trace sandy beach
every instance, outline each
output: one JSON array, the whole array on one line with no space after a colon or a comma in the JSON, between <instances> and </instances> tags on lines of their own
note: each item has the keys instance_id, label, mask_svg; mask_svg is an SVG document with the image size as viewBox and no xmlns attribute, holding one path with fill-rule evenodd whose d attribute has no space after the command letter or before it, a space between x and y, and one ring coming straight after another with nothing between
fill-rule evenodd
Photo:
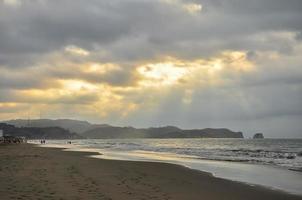
<instances>
[{"instance_id":1,"label":"sandy beach","mask_svg":"<svg viewBox=\"0 0 302 200\"><path fill-rule=\"evenodd\" d=\"M261 199L270 200L287 200L302 199L302 197L284 193L284 192L271 190L263 187L253 186L214 177L210 174L171 164L144 162L125 161L105 160L87 157L93 153L63 151L53 148L43 148L30 144L23 144L19 145L0 145L0 200L13 199L51 199L58 200L93 199L120 200L151 199L166 200L170 199L185 200L219 200L243 200Z\"/></svg>"}]
</instances>

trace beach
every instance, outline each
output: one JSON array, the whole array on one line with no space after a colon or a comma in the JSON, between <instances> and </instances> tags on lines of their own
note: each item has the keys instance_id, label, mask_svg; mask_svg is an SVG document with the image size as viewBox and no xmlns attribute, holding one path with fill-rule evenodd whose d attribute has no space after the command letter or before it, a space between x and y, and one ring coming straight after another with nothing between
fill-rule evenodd
<instances>
[{"instance_id":1,"label":"beach","mask_svg":"<svg viewBox=\"0 0 302 200\"><path fill-rule=\"evenodd\" d=\"M51 148L42 148L32 144L21 144L19 145L0 145L0 194L1 200L12 199L81 199L107 199L118 200L153 199L166 200L171 199L182 200L198 199L208 200L222 199L229 200L243 199L250 200L254 199L279 200L287 200L302 199L302 197L258 186L253 186L246 184L214 177L211 174L189 169L178 165L161 163L149 162L123 161L92 158L88 156L95 154L90 152L83 152L61 151L61 149Z\"/></svg>"}]
</instances>

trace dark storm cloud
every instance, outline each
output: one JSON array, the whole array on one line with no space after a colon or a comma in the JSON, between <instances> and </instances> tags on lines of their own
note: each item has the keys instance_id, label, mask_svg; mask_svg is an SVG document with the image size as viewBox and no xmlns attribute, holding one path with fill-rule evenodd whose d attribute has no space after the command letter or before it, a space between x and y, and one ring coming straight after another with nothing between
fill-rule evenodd
<instances>
[{"instance_id":1,"label":"dark storm cloud","mask_svg":"<svg viewBox=\"0 0 302 200\"><path fill-rule=\"evenodd\" d=\"M45 89L53 87L59 87L59 86L52 77L43 76L43 74L32 72L24 72L22 73L15 71L8 73L4 71L1 70L1 67L0 70L0 89L25 89L38 88ZM43 78L40 78L42 74Z\"/></svg>"},{"instance_id":2,"label":"dark storm cloud","mask_svg":"<svg viewBox=\"0 0 302 200\"><path fill-rule=\"evenodd\" d=\"M59 104L88 104L98 100L98 94L78 94L78 96L62 96L51 99L22 96L17 92L28 89L62 89L57 80L80 80L95 84L105 83L111 86L125 87L134 86L139 78L135 73L135 68L142 62L159 62L162 57L169 56L184 60L199 59L210 59L226 51L241 51L248 52L248 58L255 66L255 72L230 76L219 77L228 84L222 86L205 88L194 85L191 104L185 106L182 100L185 92L183 89L174 89L164 95L146 91L140 94L135 91L130 94L126 92L119 94L126 100L142 105L149 101L154 102L159 101L156 108L149 112L144 109L135 113L120 123L130 122L134 125L150 125L179 124L185 127L218 126L241 127L249 121L254 127L257 120L261 119L272 126L278 124L281 117L287 117L285 128L294 125L293 130L302 130L296 120L301 118L302 86L301 54L302 16L302 0L296 0L172 0L112 0L108 1L90 0L13 0L0 1L0 102L42 103ZM120 69L101 74L88 72L79 68L80 65L85 65L90 62L103 64L110 63L116 64ZM70 44L90 52L89 56L79 57L67 54L64 50ZM202 9L190 13L185 6L193 3L202 5ZM16 108L1 107L0 114ZM54 62L56 54L64 55L56 59L63 62ZM266 131L265 122L257 123ZM278 118L277 122L268 121L272 118ZM291 123L289 118L296 122ZM119 115L112 112L113 116ZM108 119L114 121L116 118Z\"/></svg>"},{"instance_id":3,"label":"dark storm cloud","mask_svg":"<svg viewBox=\"0 0 302 200\"><path fill-rule=\"evenodd\" d=\"M14 55L48 52L59 49L69 44L73 44L90 49L97 47L108 48L116 59L130 53L122 43L126 43L131 50L132 55L124 58L134 59L138 57L145 57L162 54L175 54L179 56L192 48L199 51L199 57L206 53L208 49L214 53L222 48L231 47L231 41L241 39L237 48L248 49L249 38L244 37L260 32L281 30L290 31L301 31L301 0L281 1L266 0L262 1L213 1L200 1L204 8L198 15L192 16L175 5L181 4L181 0L174 4L159 0L151 1L139 1L129 0L125 1L115 0L109 2L103 1L87 1L75 0L34 1L24 0L19 6L10 6L0 3L0 47L1 59L8 60L2 57ZM215 47L215 41L219 43ZM225 39L231 40L226 43ZM136 49L131 48L132 44ZM129 39L132 43L127 43Z\"/></svg>"}]
</instances>

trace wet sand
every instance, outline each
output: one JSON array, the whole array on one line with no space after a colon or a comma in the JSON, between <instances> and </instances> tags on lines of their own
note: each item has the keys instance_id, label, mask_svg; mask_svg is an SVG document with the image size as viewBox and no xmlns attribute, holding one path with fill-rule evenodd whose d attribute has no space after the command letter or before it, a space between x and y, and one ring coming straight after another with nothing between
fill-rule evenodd
<instances>
[{"instance_id":1,"label":"wet sand","mask_svg":"<svg viewBox=\"0 0 302 200\"><path fill-rule=\"evenodd\" d=\"M153 200L166 200L170 199L183 200L246 200L295 200L302 199L302 197L284 193L284 192L271 190L263 187L253 186L213 177L209 174L189 169L178 165L160 163L125 161L105 160L87 157L93 153L60 151L60 149L48 148L43 148L29 144L24 144L20 145L0 145L0 200L13 199L22 199L26 200L33 199L62 200L91 199L134 200L138 199Z\"/></svg>"}]
</instances>

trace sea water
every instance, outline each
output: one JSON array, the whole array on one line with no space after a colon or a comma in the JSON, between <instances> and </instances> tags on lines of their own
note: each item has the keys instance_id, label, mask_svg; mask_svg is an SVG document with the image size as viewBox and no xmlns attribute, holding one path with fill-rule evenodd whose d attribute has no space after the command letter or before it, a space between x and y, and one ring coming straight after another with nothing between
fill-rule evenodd
<instances>
[{"instance_id":1,"label":"sea water","mask_svg":"<svg viewBox=\"0 0 302 200\"><path fill-rule=\"evenodd\" d=\"M146 161L164 162L178 164L189 167L193 169L210 172L215 176L232 180L244 182L253 185L261 185L275 189L277 189L296 194L302 195L302 139L204 139L105 139L88 139L86 140L73 140L71 145L67 145L65 140L51 140L47 141L49 146L65 147L71 150L90 151L96 151L102 153L98 156L93 156L99 158L125 160Z\"/></svg>"}]
</instances>

